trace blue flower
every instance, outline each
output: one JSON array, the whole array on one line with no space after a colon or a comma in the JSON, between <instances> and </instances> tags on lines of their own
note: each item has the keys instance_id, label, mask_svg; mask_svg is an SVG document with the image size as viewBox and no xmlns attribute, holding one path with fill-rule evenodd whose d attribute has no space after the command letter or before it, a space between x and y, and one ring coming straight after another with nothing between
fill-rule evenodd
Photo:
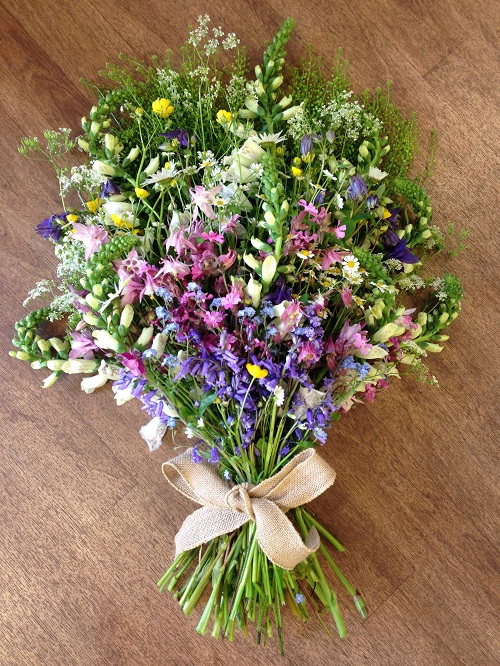
<instances>
[{"instance_id":1,"label":"blue flower","mask_svg":"<svg viewBox=\"0 0 500 666\"><path fill-rule=\"evenodd\" d=\"M59 242L62 231L62 226L61 222L66 222L68 212L62 212L64 213L51 215L50 217L45 219L35 227L37 233L47 240L51 239L55 242Z\"/></svg>"},{"instance_id":2,"label":"blue flower","mask_svg":"<svg viewBox=\"0 0 500 666\"><path fill-rule=\"evenodd\" d=\"M379 199L377 195L370 195L366 200L366 207L369 209L373 209L378 207L379 205Z\"/></svg>"},{"instance_id":3,"label":"blue flower","mask_svg":"<svg viewBox=\"0 0 500 666\"><path fill-rule=\"evenodd\" d=\"M179 128L166 133L160 133L159 135L164 137L168 139L177 139L179 145L183 148L187 148L189 144L189 136L187 131Z\"/></svg>"},{"instance_id":4,"label":"blue flower","mask_svg":"<svg viewBox=\"0 0 500 666\"><path fill-rule=\"evenodd\" d=\"M120 188L114 184L109 178L105 183L102 184L101 189L101 198L106 198L112 195L119 195L121 192Z\"/></svg>"},{"instance_id":5,"label":"blue flower","mask_svg":"<svg viewBox=\"0 0 500 666\"><path fill-rule=\"evenodd\" d=\"M299 593L296 593L295 596L295 600L297 604L300 604L304 602L304 598L303 594Z\"/></svg>"},{"instance_id":6,"label":"blue flower","mask_svg":"<svg viewBox=\"0 0 500 666\"><path fill-rule=\"evenodd\" d=\"M363 178L358 174L356 174L350 178L350 184L346 191L347 197L353 200L358 200L367 195L368 191L367 186Z\"/></svg>"}]
</instances>

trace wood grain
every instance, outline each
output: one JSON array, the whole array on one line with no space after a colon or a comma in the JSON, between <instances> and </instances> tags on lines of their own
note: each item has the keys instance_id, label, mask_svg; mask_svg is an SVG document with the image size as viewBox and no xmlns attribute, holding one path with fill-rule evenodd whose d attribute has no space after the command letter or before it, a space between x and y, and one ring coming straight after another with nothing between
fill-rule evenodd
<instances>
[{"instance_id":1,"label":"wood grain","mask_svg":"<svg viewBox=\"0 0 500 666\"><path fill-rule=\"evenodd\" d=\"M286 615L285 664L400 666L494 666L500 657L498 641L498 346L494 332L498 322L498 104L500 92L497 62L498 11L492 0L428 0L320 1L275 0L192 2L183 7L168 0L81 0L74 2L16 0L2 5L0 101L1 172L0 209L2 299L0 384L2 413L1 484L1 666L260 664L278 663L275 643L259 649L239 636L233 644L195 635L196 618L185 619L172 598L157 593L155 583L172 556L175 531L192 507L188 501L170 493L160 473L161 462L170 455L170 444L150 455L137 432L146 419L135 404L116 408L109 390L83 397L77 378L67 377L48 392L39 389L40 378L27 365L6 358L14 321L23 315L21 301L33 284L56 268L50 245L34 235L33 225L58 208L56 187L49 167L25 161L15 150L20 137L51 127L77 127L92 101L92 93L81 85L80 76L91 78L121 51L144 57L170 48L175 52L186 37L186 26L208 10L214 23L241 34L255 62L275 26L290 13L298 21L288 53L295 63L308 42L331 64L338 46L343 46L357 91L392 80L395 100L406 111L417 110L424 134L436 126L440 134L439 170L431 185L436 219L443 227L453 220L472 232L468 251L452 262L441 256L436 263L437 272L453 271L463 276L466 297L462 316L451 326L451 341L443 353L430 359L441 388L432 390L403 379L373 405L352 412L333 429L323 453L339 474L334 488L311 505L349 550L338 558L347 575L364 591L371 613L363 624L340 592L349 637L328 639L315 621L302 626Z\"/></svg>"}]
</instances>

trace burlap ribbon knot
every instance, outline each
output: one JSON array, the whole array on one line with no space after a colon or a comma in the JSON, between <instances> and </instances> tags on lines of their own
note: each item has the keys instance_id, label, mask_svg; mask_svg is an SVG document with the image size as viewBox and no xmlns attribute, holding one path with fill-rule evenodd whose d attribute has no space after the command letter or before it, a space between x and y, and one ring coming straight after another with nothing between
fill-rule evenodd
<instances>
[{"instance_id":1,"label":"burlap ribbon knot","mask_svg":"<svg viewBox=\"0 0 500 666\"><path fill-rule=\"evenodd\" d=\"M312 449L307 449L297 455L275 475L255 486L246 482L232 487L220 478L215 467L206 461L193 463L191 448L175 458L163 464L163 473L171 485L184 495L202 506L185 519L175 538L176 556L220 536L234 531L250 520L255 520L258 543L271 562L285 569L293 569L296 565L318 549L320 541L316 529L312 528L304 542L286 515L285 511L307 503L325 491L334 481L336 472Z\"/></svg>"}]
</instances>

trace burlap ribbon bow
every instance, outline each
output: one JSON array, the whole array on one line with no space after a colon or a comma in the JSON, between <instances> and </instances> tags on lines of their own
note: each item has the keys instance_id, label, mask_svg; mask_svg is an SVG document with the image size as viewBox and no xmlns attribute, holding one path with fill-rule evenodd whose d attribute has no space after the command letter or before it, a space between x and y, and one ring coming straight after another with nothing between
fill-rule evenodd
<instances>
[{"instance_id":1,"label":"burlap ribbon bow","mask_svg":"<svg viewBox=\"0 0 500 666\"><path fill-rule=\"evenodd\" d=\"M175 538L176 556L220 536L234 531L250 520L255 520L258 543L271 562L285 569L293 569L296 565L318 549L320 541L316 529L312 528L304 542L285 514L287 510L307 503L325 491L334 481L336 472L312 449L307 449L297 455L275 475L255 486L247 483L231 486L220 478L215 467L207 462L193 463L191 448L175 458L163 464L163 473L171 485L184 495L203 506L186 518Z\"/></svg>"}]
</instances>

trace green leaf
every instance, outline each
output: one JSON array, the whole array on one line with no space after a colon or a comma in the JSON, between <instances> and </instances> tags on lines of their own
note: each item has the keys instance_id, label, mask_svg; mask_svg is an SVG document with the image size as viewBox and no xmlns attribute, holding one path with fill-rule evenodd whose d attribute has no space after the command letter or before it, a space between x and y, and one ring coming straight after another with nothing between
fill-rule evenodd
<instances>
[{"instance_id":1,"label":"green leaf","mask_svg":"<svg viewBox=\"0 0 500 666\"><path fill-rule=\"evenodd\" d=\"M216 400L217 396L217 392L210 392L205 394L200 403L198 414L201 417L208 407Z\"/></svg>"}]
</instances>

